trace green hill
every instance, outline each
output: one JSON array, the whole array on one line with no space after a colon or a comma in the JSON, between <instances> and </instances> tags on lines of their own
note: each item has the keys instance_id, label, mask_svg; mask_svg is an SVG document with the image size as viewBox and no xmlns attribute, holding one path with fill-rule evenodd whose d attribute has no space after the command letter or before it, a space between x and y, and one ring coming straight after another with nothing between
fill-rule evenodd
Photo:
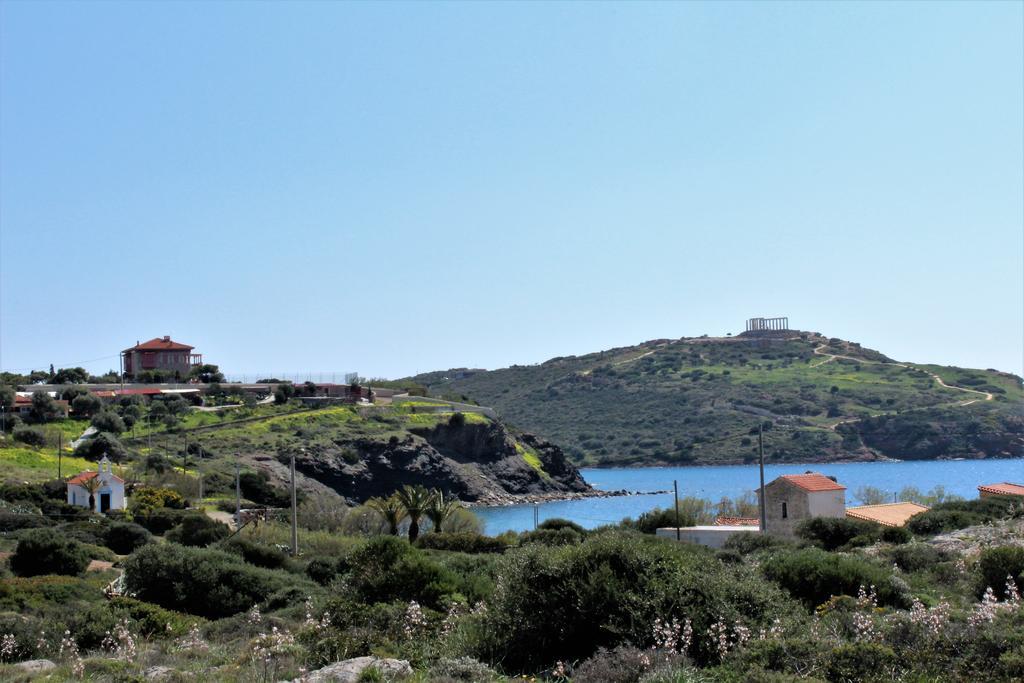
<instances>
[{"instance_id":1,"label":"green hill","mask_svg":"<svg viewBox=\"0 0 1024 683\"><path fill-rule=\"evenodd\" d=\"M557 442L576 463L591 465L719 464L750 462L756 458L758 425L765 429L765 451L768 462L804 462L846 460L1005 457L1024 457L1024 396L1020 377L995 371L899 363L857 344L808 332L789 332L766 337L745 333L736 337L663 339L586 355L554 358L541 364L488 371L461 368L413 377L435 395L470 399L496 408L507 422Z\"/></svg>"}]
</instances>

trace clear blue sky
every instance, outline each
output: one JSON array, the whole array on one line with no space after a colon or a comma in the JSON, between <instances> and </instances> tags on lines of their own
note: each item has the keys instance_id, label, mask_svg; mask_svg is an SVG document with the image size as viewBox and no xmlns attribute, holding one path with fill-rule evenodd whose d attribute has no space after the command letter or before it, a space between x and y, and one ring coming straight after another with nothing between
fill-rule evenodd
<instances>
[{"instance_id":1,"label":"clear blue sky","mask_svg":"<svg viewBox=\"0 0 1024 683\"><path fill-rule=\"evenodd\" d=\"M0 363L6 369L83 364L96 372L115 366L118 350L164 333L191 344L229 373L358 369L363 375L392 377L455 366L501 367L661 338L740 332L747 317L788 315L793 326L862 342L899 359L1021 371L1024 351L1024 4L1015 2L616 4L488 3L1 3L0 12Z\"/></svg>"}]
</instances>

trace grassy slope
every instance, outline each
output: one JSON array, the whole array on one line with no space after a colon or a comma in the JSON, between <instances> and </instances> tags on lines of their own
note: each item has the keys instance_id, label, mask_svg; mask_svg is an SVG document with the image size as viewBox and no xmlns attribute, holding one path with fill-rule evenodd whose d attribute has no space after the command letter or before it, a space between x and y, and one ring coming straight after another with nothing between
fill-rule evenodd
<instances>
[{"instance_id":1,"label":"grassy slope","mask_svg":"<svg viewBox=\"0 0 1024 683\"><path fill-rule=\"evenodd\" d=\"M465 395L497 409L511 424L540 434L563 446L578 463L596 464L715 463L751 461L756 454L756 426L763 418L772 428L765 444L769 459L780 462L875 457L881 452L894 458L906 443L887 441L884 451L864 439L843 436L830 428L840 421L901 414L899 420L935 422L956 432L963 421L978 420L991 432L1024 432L1019 416L1023 394L1019 379L992 371L927 366L901 367L879 353L850 343L805 333L802 338L768 342L698 339L664 340L577 357L556 358L542 364L475 373L453 381L445 371L414 377L436 393ZM962 407L955 404L984 397L942 387L927 372L935 372L947 383L996 393L996 400ZM939 456L972 456L980 451L977 443L958 443ZM823 352L855 358L863 362L814 353L816 348ZM996 455L1005 444L980 449ZM1008 446L1011 455L1021 444L1017 441Z\"/></svg>"}]
</instances>

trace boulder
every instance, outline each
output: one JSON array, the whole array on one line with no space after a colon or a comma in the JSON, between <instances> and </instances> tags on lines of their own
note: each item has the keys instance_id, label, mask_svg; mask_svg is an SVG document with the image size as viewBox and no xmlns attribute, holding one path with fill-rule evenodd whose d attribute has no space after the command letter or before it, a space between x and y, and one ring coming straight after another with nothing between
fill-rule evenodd
<instances>
[{"instance_id":1,"label":"boulder","mask_svg":"<svg viewBox=\"0 0 1024 683\"><path fill-rule=\"evenodd\" d=\"M176 670L170 667L164 666L153 666L144 670L143 677L148 681L164 681L170 679L176 672Z\"/></svg>"},{"instance_id":2,"label":"boulder","mask_svg":"<svg viewBox=\"0 0 1024 683\"><path fill-rule=\"evenodd\" d=\"M47 659L36 659L34 660L29 660L18 663L16 666L23 671L30 674L38 674L56 668L57 665L52 661Z\"/></svg>"},{"instance_id":3,"label":"boulder","mask_svg":"<svg viewBox=\"0 0 1024 683\"><path fill-rule=\"evenodd\" d=\"M291 683L356 683L365 669L373 668L383 674L386 680L398 679L412 674L412 668L407 660L385 659L370 656L366 656L337 662L315 671L310 672Z\"/></svg>"}]
</instances>

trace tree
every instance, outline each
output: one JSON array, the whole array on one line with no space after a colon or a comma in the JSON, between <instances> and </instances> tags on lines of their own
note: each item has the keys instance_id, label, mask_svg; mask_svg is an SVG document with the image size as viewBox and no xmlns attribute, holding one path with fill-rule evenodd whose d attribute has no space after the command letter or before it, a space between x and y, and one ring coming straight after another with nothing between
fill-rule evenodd
<instances>
[{"instance_id":1,"label":"tree","mask_svg":"<svg viewBox=\"0 0 1024 683\"><path fill-rule=\"evenodd\" d=\"M80 485L89 495L89 507L90 511L95 511L95 495L101 486L101 482L98 476L92 476L82 481Z\"/></svg>"},{"instance_id":2,"label":"tree","mask_svg":"<svg viewBox=\"0 0 1024 683\"><path fill-rule=\"evenodd\" d=\"M124 422L118 414L112 411L104 411L97 414L92 418L91 423L93 427L102 432L106 432L115 434L119 434L125 431L126 427Z\"/></svg>"},{"instance_id":3,"label":"tree","mask_svg":"<svg viewBox=\"0 0 1024 683\"><path fill-rule=\"evenodd\" d=\"M56 403L52 397L47 393L42 391L37 391L32 394L32 404L29 415L30 421L37 422L46 422L55 419L59 416L60 412Z\"/></svg>"},{"instance_id":4,"label":"tree","mask_svg":"<svg viewBox=\"0 0 1024 683\"><path fill-rule=\"evenodd\" d=\"M89 374L84 368L78 367L73 368L60 368L53 376L51 382L54 384L71 384L86 383L89 379Z\"/></svg>"},{"instance_id":5,"label":"tree","mask_svg":"<svg viewBox=\"0 0 1024 683\"><path fill-rule=\"evenodd\" d=\"M421 485L406 485L395 494L403 505L410 521L409 530L409 542L414 542L419 535L419 521L433 502L435 494Z\"/></svg>"},{"instance_id":6,"label":"tree","mask_svg":"<svg viewBox=\"0 0 1024 683\"><path fill-rule=\"evenodd\" d=\"M14 389L6 385L0 384L0 404L5 410L11 407L15 404L16 398L16 393Z\"/></svg>"},{"instance_id":7,"label":"tree","mask_svg":"<svg viewBox=\"0 0 1024 683\"><path fill-rule=\"evenodd\" d=\"M46 441L46 436L42 428L19 425L13 428L12 433L14 440L32 446L41 447L45 445Z\"/></svg>"},{"instance_id":8,"label":"tree","mask_svg":"<svg viewBox=\"0 0 1024 683\"><path fill-rule=\"evenodd\" d=\"M199 382L204 383L217 383L225 381L224 375L219 370L218 365L208 364L193 367L189 373L189 377L195 379Z\"/></svg>"},{"instance_id":9,"label":"tree","mask_svg":"<svg viewBox=\"0 0 1024 683\"><path fill-rule=\"evenodd\" d=\"M395 494L387 498L378 497L372 498L366 501L365 505L372 509L380 515L388 526L389 534L397 537L400 524L406 517L406 511L402 503Z\"/></svg>"},{"instance_id":10,"label":"tree","mask_svg":"<svg viewBox=\"0 0 1024 683\"><path fill-rule=\"evenodd\" d=\"M434 494L433 499L427 509L426 514L431 521L435 532L442 533L444 525L455 512L462 507L461 503L456 499L450 498L446 499L441 491L437 490Z\"/></svg>"},{"instance_id":11,"label":"tree","mask_svg":"<svg viewBox=\"0 0 1024 683\"><path fill-rule=\"evenodd\" d=\"M876 505L890 502L891 497L889 493L879 488L871 486L860 486L854 493L854 497L863 505Z\"/></svg>"},{"instance_id":12,"label":"tree","mask_svg":"<svg viewBox=\"0 0 1024 683\"><path fill-rule=\"evenodd\" d=\"M92 417L102 410L102 401L94 395L87 393L74 397L71 404L72 409L76 415L80 415L86 417Z\"/></svg>"}]
</instances>

